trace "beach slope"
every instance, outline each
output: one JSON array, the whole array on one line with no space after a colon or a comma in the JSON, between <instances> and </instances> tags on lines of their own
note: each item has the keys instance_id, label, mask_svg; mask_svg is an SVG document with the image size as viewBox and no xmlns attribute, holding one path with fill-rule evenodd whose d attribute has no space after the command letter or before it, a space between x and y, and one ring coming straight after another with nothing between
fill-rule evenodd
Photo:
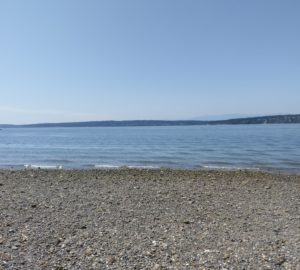
<instances>
[{"instance_id":1,"label":"beach slope","mask_svg":"<svg viewBox=\"0 0 300 270\"><path fill-rule=\"evenodd\" d=\"M259 172L237 171L226 172L222 171L145 170L121 169L117 170L40 170L0 171L0 269L201 269L300 269L300 177Z\"/></svg>"}]
</instances>

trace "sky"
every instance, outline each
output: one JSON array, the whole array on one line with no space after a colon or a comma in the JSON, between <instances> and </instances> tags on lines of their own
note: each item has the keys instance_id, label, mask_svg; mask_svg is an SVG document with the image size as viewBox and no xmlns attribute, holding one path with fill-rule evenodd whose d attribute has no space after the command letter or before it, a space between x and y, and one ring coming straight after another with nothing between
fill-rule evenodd
<instances>
[{"instance_id":1,"label":"sky","mask_svg":"<svg viewBox=\"0 0 300 270\"><path fill-rule=\"evenodd\" d=\"M0 123L25 123L106 120L160 119L199 119L229 115L262 115L300 113L300 0L118 0L0 0Z\"/></svg>"}]
</instances>

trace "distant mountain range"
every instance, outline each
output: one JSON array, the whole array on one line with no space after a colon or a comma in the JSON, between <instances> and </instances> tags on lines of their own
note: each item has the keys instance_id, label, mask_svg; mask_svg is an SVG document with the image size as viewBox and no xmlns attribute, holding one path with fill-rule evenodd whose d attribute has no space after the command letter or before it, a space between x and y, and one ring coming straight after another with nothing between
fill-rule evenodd
<instances>
[{"instance_id":1,"label":"distant mountain range","mask_svg":"<svg viewBox=\"0 0 300 270\"><path fill-rule=\"evenodd\" d=\"M117 121L100 121L78 122L56 123L42 123L38 124L18 125L0 125L0 128L33 128L56 127L122 127L145 126L176 126L199 125L225 125L258 124L291 124L300 123L300 114L295 115L279 115L256 117L240 118L224 120L203 121L197 120L175 120L171 121L167 120L139 120Z\"/></svg>"}]
</instances>

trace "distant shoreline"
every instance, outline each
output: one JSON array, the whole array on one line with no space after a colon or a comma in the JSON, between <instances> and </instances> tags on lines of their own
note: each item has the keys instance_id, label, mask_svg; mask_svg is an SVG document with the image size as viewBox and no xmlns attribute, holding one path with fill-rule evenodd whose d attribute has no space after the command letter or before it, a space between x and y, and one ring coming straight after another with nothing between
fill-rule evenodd
<instances>
[{"instance_id":1,"label":"distant shoreline","mask_svg":"<svg viewBox=\"0 0 300 270\"><path fill-rule=\"evenodd\" d=\"M242 125L265 124L300 124L300 114L292 114L288 115L277 115L256 117L242 118L223 120L204 121L198 120L135 120L113 121L96 121L76 122L54 123L48 123L28 124L22 125L0 124L0 129L7 128L32 128L71 127L132 127L155 126L188 126L211 125Z\"/></svg>"}]
</instances>

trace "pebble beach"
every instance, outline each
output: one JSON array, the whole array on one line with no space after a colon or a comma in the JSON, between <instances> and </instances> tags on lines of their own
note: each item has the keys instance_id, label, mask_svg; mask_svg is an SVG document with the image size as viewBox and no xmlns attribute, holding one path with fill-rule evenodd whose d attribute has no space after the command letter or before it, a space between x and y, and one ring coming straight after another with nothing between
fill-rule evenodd
<instances>
[{"instance_id":1,"label":"pebble beach","mask_svg":"<svg viewBox=\"0 0 300 270\"><path fill-rule=\"evenodd\" d=\"M220 269L300 269L300 176L283 174L248 171L223 171L163 170L122 169L111 170L0 170L0 269L52 269L56 270L71 269Z\"/></svg>"}]
</instances>

